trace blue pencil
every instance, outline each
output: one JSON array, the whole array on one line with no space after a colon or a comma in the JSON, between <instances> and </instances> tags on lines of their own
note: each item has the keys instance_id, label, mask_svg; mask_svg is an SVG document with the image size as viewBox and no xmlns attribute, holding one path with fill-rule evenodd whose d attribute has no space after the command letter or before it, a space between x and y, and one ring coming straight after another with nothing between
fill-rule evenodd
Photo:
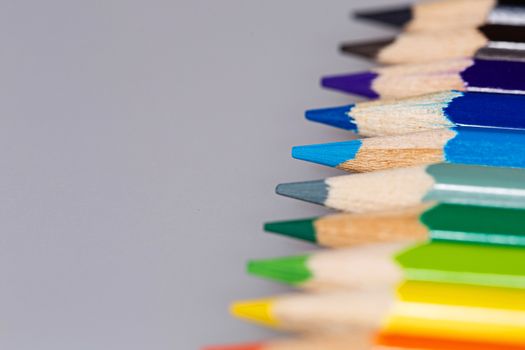
<instances>
[{"instance_id":1,"label":"blue pencil","mask_svg":"<svg viewBox=\"0 0 525 350\"><path fill-rule=\"evenodd\" d=\"M449 91L396 100L365 102L338 107L310 110L305 113L307 119L313 121L355 132L363 136L379 136L401 134L428 130L446 127L463 126L489 127L519 129L525 129L525 95L453 91Z\"/></svg>"},{"instance_id":2,"label":"blue pencil","mask_svg":"<svg viewBox=\"0 0 525 350\"><path fill-rule=\"evenodd\" d=\"M293 147L292 154L294 158L312 162L351 172L365 172L393 168L429 164L442 162L447 163L502 167L525 168L525 131L519 130L489 128L453 127L400 135L371 138L341 142Z\"/></svg>"}]
</instances>

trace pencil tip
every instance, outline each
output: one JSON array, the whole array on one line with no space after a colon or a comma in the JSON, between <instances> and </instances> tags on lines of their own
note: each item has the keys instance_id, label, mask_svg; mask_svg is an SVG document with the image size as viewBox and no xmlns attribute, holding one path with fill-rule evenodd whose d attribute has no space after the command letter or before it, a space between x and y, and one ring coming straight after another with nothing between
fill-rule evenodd
<instances>
[{"instance_id":1,"label":"pencil tip","mask_svg":"<svg viewBox=\"0 0 525 350\"><path fill-rule=\"evenodd\" d=\"M242 319L256 323L263 324L269 326L276 326L278 322L272 314L273 299L269 298L268 299L264 299L245 301L237 302L233 303L230 309L231 313L236 317Z\"/></svg>"},{"instance_id":2,"label":"pencil tip","mask_svg":"<svg viewBox=\"0 0 525 350\"><path fill-rule=\"evenodd\" d=\"M377 73L370 71L358 73L323 77L321 80L321 85L326 88L366 97L371 99L380 97L378 93L373 90L373 82L378 77Z\"/></svg>"},{"instance_id":3,"label":"pencil tip","mask_svg":"<svg viewBox=\"0 0 525 350\"><path fill-rule=\"evenodd\" d=\"M353 43L344 43L340 46L340 50L344 53L349 54L360 56L369 59L377 59L379 52L389 45L393 43L395 39L390 38L388 39L384 39L369 41Z\"/></svg>"},{"instance_id":4,"label":"pencil tip","mask_svg":"<svg viewBox=\"0 0 525 350\"><path fill-rule=\"evenodd\" d=\"M380 23L392 26L398 28L400 28L407 24L412 18L412 12L410 7L398 7L394 8L386 9L384 10L358 11L354 13L354 17L358 19L362 19Z\"/></svg>"},{"instance_id":5,"label":"pencil tip","mask_svg":"<svg viewBox=\"0 0 525 350\"><path fill-rule=\"evenodd\" d=\"M349 141L322 144L299 146L293 147L292 152L292 157L298 159L332 167L336 167L345 162L354 159L358 153L362 143L362 140L353 140Z\"/></svg>"},{"instance_id":6,"label":"pencil tip","mask_svg":"<svg viewBox=\"0 0 525 350\"><path fill-rule=\"evenodd\" d=\"M265 346L261 343L245 343L247 344L226 345L212 346L208 346L201 349L202 350L262 350Z\"/></svg>"},{"instance_id":7,"label":"pencil tip","mask_svg":"<svg viewBox=\"0 0 525 350\"><path fill-rule=\"evenodd\" d=\"M273 280L292 285L300 284L310 279L312 275L307 265L308 257L307 255L305 256L296 256L272 259L258 260L253 260L248 262L247 269L248 273L257 276Z\"/></svg>"},{"instance_id":8,"label":"pencil tip","mask_svg":"<svg viewBox=\"0 0 525 350\"><path fill-rule=\"evenodd\" d=\"M344 129L346 130L357 131L357 126L354 121L350 114L350 112L354 105L346 105L344 106L336 107L319 109L307 110L305 114L306 119L312 121Z\"/></svg>"},{"instance_id":9,"label":"pencil tip","mask_svg":"<svg viewBox=\"0 0 525 350\"><path fill-rule=\"evenodd\" d=\"M325 202L328 196L328 187L324 180L319 180L315 181L290 183L279 184L276 188L276 193L280 195L317 204L324 205Z\"/></svg>"},{"instance_id":10,"label":"pencil tip","mask_svg":"<svg viewBox=\"0 0 525 350\"><path fill-rule=\"evenodd\" d=\"M308 219L286 221L272 222L264 224L264 230L268 232L277 233L286 236L303 240L314 243L317 243L316 233L315 229L314 224L316 218L312 218Z\"/></svg>"}]
</instances>

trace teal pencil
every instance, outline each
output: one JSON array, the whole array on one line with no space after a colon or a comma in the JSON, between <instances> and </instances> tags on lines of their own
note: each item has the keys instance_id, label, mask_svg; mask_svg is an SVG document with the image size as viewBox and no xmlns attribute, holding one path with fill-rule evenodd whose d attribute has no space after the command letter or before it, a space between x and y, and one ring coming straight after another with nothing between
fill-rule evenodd
<instances>
[{"instance_id":1,"label":"teal pencil","mask_svg":"<svg viewBox=\"0 0 525 350\"><path fill-rule=\"evenodd\" d=\"M361 212L387 210L392 210L432 202L460 204L494 207L525 209L525 170L519 169L475 166L439 163L430 165L386 170L368 173L347 175L328 178L323 180L283 184L277 185L276 192L281 195L322 205L339 210L351 212Z\"/></svg>"}]
</instances>

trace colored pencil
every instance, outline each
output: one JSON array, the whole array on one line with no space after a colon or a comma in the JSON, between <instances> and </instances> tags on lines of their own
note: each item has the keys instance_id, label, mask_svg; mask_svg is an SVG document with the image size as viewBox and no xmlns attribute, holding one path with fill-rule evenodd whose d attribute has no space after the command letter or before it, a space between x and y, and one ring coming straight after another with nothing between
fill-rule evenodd
<instances>
[{"instance_id":1,"label":"colored pencil","mask_svg":"<svg viewBox=\"0 0 525 350\"><path fill-rule=\"evenodd\" d=\"M339 335L325 336L321 335L313 336L305 336L292 339L284 339L252 343L206 347L201 350L319 350L323 349L328 350L393 350L410 349L435 350L524 350L525 346L516 344L508 344L488 342L464 341L432 337L418 337L394 334L390 334L382 333L374 336L371 331L356 329L351 332L351 335Z\"/></svg>"},{"instance_id":2,"label":"colored pencil","mask_svg":"<svg viewBox=\"0 0 525 350\"><path fill-rule=\"evenodd\" d=\"M502 24L525 25L525 11L523 1L517 0L440 0L419 2L411 6L402 6L379 9L357 11L353 15L359 19L367 20L403 29L407 31L433 31L445 28L453 28L476 27L487 23L494 24Z\"/></svg>"},{"instance_id":3,"label":"colored pencil","mask_svg":"<svg viewBox=\"0 0 525 350\"><path fill-rule=\"evenodd\" d=\"M368 330L361 329L357 329L348 334L333 336L320 335L314 336L305 336L294 339L284 339L262 342L221 346L206 347L202 350L320 350L324 349L329 350L346 350L350 349L361 350L381 350L374 345L374 333ZM394 347L389 347L394 350Z\"/></svg>"},{"instance_id":4,"label":"colored pencil","mask_svg":"<svg viewBox=\"0 0 525 350\"><path fill-rule=\"evenodd\" d=\"M377 345L387 349L393 348L398 349L416 349L449 350L525 350L525 345L502 343L501 341L493 342L470 340L460 340L452 338L434 337L411 336L382 332L375 336L374 341Z\"/></svg>"},{"instance_id":5,"label":"colored pencil","mask_svg":"<svg viewBox=\"0 0 525 350\"><path fill-rule=\"evenodd\" d=\"M336 168L350 172L366 172L378 170L443 162L448 163L519 168L525 168L525 130L466 127L438 129L408 134L369 138L340 142L300 146L293 147L292 154L293 158Z\"/></svg>"},{"instance_id":6,"label":"colored pencil","mask_svg":"<svg viewBox=\"0 0 525 350\"><path fill-rule=\"evenodd\" d=\"M379 290L353 291L328 293L302 294L289 295L264 299L239 302L232 305L231 312L239 318L262 325L289 331L317 333L337 333L348 332L358 328L374 330L380 327L386 332L404 335L447 338L519 344L525 344L525 312L523 300L525 296L523 292L510 289L479 287L462 291L461 286L451 286L442 294L433 293L431 288L421 288L429 294L421 297L421 290L415 291L415 295L401 291L401 300L395 301L390 293Z\"/></svg>"},{"instance_id":7,"label":"colored pencil","mask_svg":"<svg viewBox=\"0 0 525 350\"><path fill-rule=\"evenodd\" d=\"M358 42L343 43L340 48L343 53L354 55L374 60L383 64L397 64L430 62L438 60L467 57L476 57L479 50L485 48L496 48L503 51L509 49L509 56L519 58L525 57L522 51L525 41L525 27L521 26L497 25L490 24L475 28L452 29L428 32L407 32L400 34L396 37L369 40ZM491 51L482 53L483 57L487 57Z\"/></svg>"},{"instance_id":8,"label":"colored pencil","mask_svg":"<svg viewBox=\"0 0 525 350\"><path fill-rule=\"evenodd\" d=\"M285 196L348 212L359 212L389 210L395 210L406 207L415 206L423 203L436 201L446 203L507 208L525 209L525 171L521 169L472 166L442 163L424 166L386 170L369 173L346 175L327 178L323 180L281 184L277 186L276 193Z\"/></svg>"},{"instance_id":9,"label":"colored pencil","mask_svg":"<svg viewBox=\"0 0 525 350\"><path fill-rule=\"evenodd\" d=\"M296 256L250 261L247 268L250 274L298 287L313 290L339 290L366 289L392 285L403 278L424 281L515 288L525 289L525 268L522 262L525 257L525 249L518 247L509 247L482 245L464 245L442 242L434 242L415 245L399 243L372 244L353 248L329 250Z\"/></svg>"},{"instance_id":10,"label":"colored pencil","mask_svg":"<svg viewBox=\"0 0 525 350\"><path fill-rule=\"evenodd\" d=\"M313 290L333 290L363 288L378 288L388 285L394 285L402 279L403 274L400 268L390 258L407 245L406 243L386 243L382 244L364 245L350 249L330 250L318 252L311 254L278 258L248 261L247 270L250 274L302 288Z\"/></svg>"},{"instance_id":11,"label":"colored pencil","mask_svg":"<svg viewBox=\"0 0 525 350\"><path fill-rule=\"evenodd\" d=\"M515 78L525 76L525 62L508 61L504 60L462 59L435 62L426 64L411 64L377 68L370 71L343 75L329 76L322 78L321 83L323 87L370 98L398 98L414 96L435 92L450 90L507 93L516 93L523 94L525 90L525 80Z\"/></svg>"},{"instance_id":12,"label":"colored pencil","mask_svg":"<svg viewBox=\"0 0 525 350\"><path fill-rule=\"evenodd\" d=\"M525 129L525 95L472 92L453 91L433 93L410 98L381 101L370 101L337 107L312 110L306 111L305 116L309 120L355 132L363 136L379 136L403 134L447 127L462 126L490 127L497 128Z\"/></svg>"},{"instance_id":13,"label":"colored pencil","mask_svg":"<svg viewBox=\"0 0 525 350\"><path fill-rule=\"evenodd\" d=\"M418 206L387 211L364 213L345 213L329 215L322 217L266 223L264 227L266 231L280 234L318 244L322 246L335 248L346 247L367 243L432 240L437 241L452 241L474 243L516 246L525 246L525 210L437 203L418 205Z\"/></svg>"}]
</instances>

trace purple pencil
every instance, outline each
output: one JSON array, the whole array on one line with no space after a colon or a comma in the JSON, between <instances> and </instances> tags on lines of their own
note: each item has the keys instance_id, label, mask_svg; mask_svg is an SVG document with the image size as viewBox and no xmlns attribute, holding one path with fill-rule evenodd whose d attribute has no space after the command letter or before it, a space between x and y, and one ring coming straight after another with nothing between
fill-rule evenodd
<instances>
[{"instance_id":1,"label":"purple pencil","mask_svg":"<svg viewBox=\"0 0 525 350\"><path fill-rule=\"evenodd\" d=\"M502 60L470 59L465 58L431 63L382 67L364 72L323 77L321 81L323 87L361 96L373 99L380 98L397 98L414 96L434 92L450 90L525 94L525 62Z\"/></svg>"}]
</instances>

